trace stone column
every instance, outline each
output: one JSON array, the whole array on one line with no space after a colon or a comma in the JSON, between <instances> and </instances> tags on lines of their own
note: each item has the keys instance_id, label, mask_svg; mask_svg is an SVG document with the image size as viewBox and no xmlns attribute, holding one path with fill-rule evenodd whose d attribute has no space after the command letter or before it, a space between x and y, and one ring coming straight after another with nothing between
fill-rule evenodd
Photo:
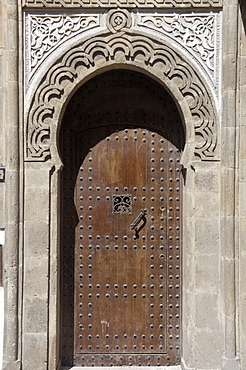
<instances>
[{"instance_id":1,"label":"stone column","mask_svg":"<svg viewBox=\"0 0 246 370\"><path fill-rule=\"evenodd\" d=\"M23 305L23 346L22 369L27 370L31 369L40 370L48 369L49 331L49 291L50 287L49 283L50 273L50 175L51 166L50 163L27 163L25 165L25 169L24 234L23 294L24 298Z\"/></svg>"},{"instance_id":2,"label":"stone column","mask_svg":"<svg viewBox=\"0 0 246 370\"><path fill-rule=\"evenodd\" d=\"M241 20L240 27L240 47L241 45L239 56L240 57L239 74L240 114L240 129L239 152L239 284L238 288L239 294L239 324L240 346L240 352L241 368L246 369L246 289L246 281L245 277L246 265L246 104L245 106L246 98L246 20L246 3L242 0L241 3L241 11L239 15Z\"/></svg>"},{"instance_id":3,"label":"stone column","mask_svg":"<svg viewBox=\"0 0 246 370\"><path fill-rule=\"evenodd\" d=\"M18 273L19 267L19 116L18 53L18 0L2 0L2 16L4 32L3 64L4 94L4 100L5 146L7 148L6 161L6 193L5 202L6 210L5 214L6 220L6 238L4 250L4 281L5 301L4 350L3 369L20 369L20 357L19 338L20 326L18 320L19 307L18 304L18 287L19 277Z\"/></svg>"},{"instance_id":4,"label":"stone column","mask_svg":"<svg viewBox=\"0 0 246 370\"><path fill-rule=\"evenodd\" d=\"M238 36L238 0L225 0L223 11L223 38L222 77L222 106L221 153L221 245L222 261L223 295L224 306L222 319L224 324L224 335L223 358L222 368L226 370L240 369L237 357L236 336L236 292L235 288L236 284L236 253L237 255L236 231L237 219L235 198L238 191L236 181L236 177L238 137L238 132L236 112L237 108L237 68Z\"/></svg>"}]
</instances>

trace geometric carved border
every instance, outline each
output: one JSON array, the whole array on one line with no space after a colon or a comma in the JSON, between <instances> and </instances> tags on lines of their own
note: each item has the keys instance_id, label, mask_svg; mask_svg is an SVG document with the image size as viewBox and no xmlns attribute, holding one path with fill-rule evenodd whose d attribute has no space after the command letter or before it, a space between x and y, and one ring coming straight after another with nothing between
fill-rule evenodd
<instances>
[{"instance_id":1,"label":"geometric carved border","mask_svg":"<svg viewBox=\"0 0 246 370\"><path fill-rule=\"evenodd\" d=\"M112 33L91 37L68 50L52 66L46 73L35 92L27 118L26 147L26 161L45 161L51 157L51 130L55 131L52 126L59 116L62 108L67 98L66 89L73 90L80 82L83 75L88 74L89 69L94 68L99 59L105 63L110 62L118 63L118 59L120 54L120 63L137 64L144 69L148 68L157 69L161 79L167 81L170 89L172 85L176 87L188 104L194 124L193 130L195 135L195 151L194 155L202 160L217 160L217 149L218 121L213 99L210 93L193 66L169 45L165 44L158 40L131 32L128 20L122 23L122 28L118 27L119 23L112 24L110 19L118 19L110 10L108 20L108 27ZM127 11L125 10L122 17L127 17Z\"/></svg>"},{"instance_id":2,"label":"geometric carved border","mask_svg":"<svg viewBox=\"0 0 246 370\"><path fill-rule=\"evenodd\" d=\"M23 0L23 6L32 7L62 7L67 8L71 7L75 8L82 7L84 8L89 7L89 8L94 7L108 7L113 8L117 7L132 8L150 8L157 7L155 8L177 7L175 8L182 7L180 8L189 7L222 7L222 0L54 0Z\"/></svg>"}]
</instances>

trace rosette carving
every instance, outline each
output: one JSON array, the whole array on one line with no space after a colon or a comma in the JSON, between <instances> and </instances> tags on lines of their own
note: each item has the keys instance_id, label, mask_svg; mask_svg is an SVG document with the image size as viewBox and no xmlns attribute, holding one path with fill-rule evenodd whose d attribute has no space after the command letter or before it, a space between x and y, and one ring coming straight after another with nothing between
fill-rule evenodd
<instances>
[{"instance_id":1,"label":"rosette carving","mask_svg":"<svg viewBox=\"0 0 246 370\"><path fill-rule=\"evenodd\" d=\"M130 13L127 10L123 9L119 9L115 10L113 9L108 12L106 21L108 29L113 33L126 30L126 29L131 27L132 22Z\"/></svg>"}]
</instances>

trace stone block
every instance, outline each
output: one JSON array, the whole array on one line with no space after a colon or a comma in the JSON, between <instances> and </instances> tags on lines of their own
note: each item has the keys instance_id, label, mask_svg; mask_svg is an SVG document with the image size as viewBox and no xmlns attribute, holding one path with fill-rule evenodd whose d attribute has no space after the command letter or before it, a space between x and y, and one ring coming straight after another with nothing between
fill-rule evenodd
<instances>
[{"instance_id":1,"label":"stone block","mask_svg":"<svg viewBox=\"0 0 246 370\"><path fill-rule=\"evenodd\" d=\"M184 293L183 302L183 327L186 328L191 328L191 327L195 328L195 307L196 309L195 302L195 295L193 292L189 292L185 291Z\"/></svg>"},{"instance_id":2,"label":"stone block","mask_svg":"<svg viewBox=\"0 0 246 370\"><path fill-rule=\"evenodd\" d=\"M246 217L242 217L242 215L239 220L239 235L240 249L241 253L245 253L246 251Z\"/></svg>"},{"instance_id":3,"label":"stone block","mask_svg":"<svg viewBox=\"0 0 246 370\"><path fill-rule=\"evenodd\" d=\"M235 166L235 160L234 156L235 152L235 135L236 131L235 127L222 127L221 130L221 163L223 167L228 168L234 168ZM232 117L226 117L226 120L230 120L231 124L235 123L235 118L234 116ZM224 121L224 125L227 125L228 123ZM233 109L232 107L230 113L234 110ZM229 101L228 104L230 105Z\"/></svg>"},{"instance_id":4,"label":"stone block","mask_svg":"<svg viewBox=\"0 0 246 370\"><path fill-rule=\"evenodd\" d=\"M240 198L239 207L239 213L240 217L246 217L246 183L241 183L239 186L239 200Z\"/></svg>"},{"instance_id":5,"label":"stone block","mask_svg":"<svg viewBox=\"0 0 246 370\"><path fill-rule=\"evenodd\" d=\"M12 50L17 52L18 42L18 35L16 27L17 27L16 22L17 21L13 20L8 19L8 20L5 24L5 25L8 29L8 32L5 32L4 35L5 41L5 45L8 45L8 50Z\"/></svg>"},{"instance_id":6,"label":"stone block","mask_svg":"<svg viewBox=\"0 0 246 370\"><path fill-rule=\"evenodd\" d=\"M4 199L5 197L5 185L4 183L0 183L0 228L4 228L5 226L5 203Z\"/></svg>"},{"instance_id":7,"label":"stone block","mask_svg":"<svg viewBox=\"0 0 246 370\"><path fill-rule=\"evenodd\" d=\"M48 301L49 300L37 297L28 298L30 297L25 297L23 308L23 328L24 332L29 333L43 333L47 332L48 324Z\"/></svg>"},{"instance_id":8,"label":"stone block","mask_svg":"<svg viewBox=\"0 0 246 370\"><path fill-rule=\"evenodd\" d=\"M48 348L47 333L25 333L23 336L23 359L22 370L28 370L32 369L39 370L47 370L47 346Z\"/></svg>"},{"instance_id":9,"label":"stone block","mask_svg":"<svg viewBox=\"0 0 246 370\"><path fill-rule=\"evenodd\" d=\"M201 330L197 330L196 337L193 343L195 348L193 348L194 354L195 360L194 358L194 363L195 369L221 369L221 360L222 336L220 331L212 330L214 331Z\"/></svg>"},{"instance_id":10,"label":"stone block","mask_svg":"<svg viewBox=\"0 0 246 370\"><path fill-rule=\"evenodd\" d=\"M209 293L202 292L204 293L196 293L195 299L196 315L196 327L208 330L219 330L220 326L219 320L220 318L220 310L218 302L219 297L218 293Z\"/></svg>"},{"instance_id":11,"label":"stone block","mask_svg":"<svg viewBox=\"0 0 246 370\"><path fill-rule=\"evenodd\" d=\"M50 276L52 277L52 281L50 281L50 295L55 295L57 291L57 285L58 277L59 273L58 272L57 265L59 262L60 261L54 258L54 260L50 262Z\"/></svg>"},{"instance_id":12,"label":"stone block","mask_svg":"<svg viewBox=\"0 0 246 370\"><path fill-rule=\"evenodd\" d=\"M18 8L16 6L16 2L13 0L8 0L8 4L6 8L7 12L7 14L6 15L8 20L15 21L15 24L17 20L18 22Z\"/></svg>"},{"instance_id":13,"label":"stone block","mask_svg":"<svg viewBox=\"0 0 246 370\"><path fill-rule=\"evenodd\" d=\"M223 28L223 47L225 55L237 54L236 53L237 41L238 37L237 28L237 17L238 11L237 4L233 4L232 0L229 5L224 8L223 17L223 22L227 26Z\"/></svg>"},{"instance_id":14,"label":"stone block","mask_svg":"<svg viewBox=\"0 0 246 370\"><path fill-rule=\"evenodd\" d=\"M18 79L18 57L15 49L10 51L6 52L6 57L8 61L6 68L6 71L8 78L9 81L17 81Z\"/></svg>"},{"instance_id":15,"label":"stone block","mask_svg":"<svg viewBox=\"0 0 246 370\"><path fill-rule=\"evenodd\" d=\"M183 241L184 255L194 254L194 246L195 248L194 242L194 238L195 222L194 218L188 217L184 217L183 224Z\"/></svg>"},{"instance_id":16,"label":"stone block","mask_svg":"<svg viewBox=\"0 0 246 370\"><path fill-rule=\"evenodd\" d=\"M185 258L183 270L183 284L186 288L186 293L190 292L194 292L195 280L195 267L194 269L195 263L195 258L193 254L185 254L184 252Z\"/></svg>"},{"instance_id":17,"label":"stone block","mask_svg":"<svg viewBox=\"0 0 246 370\"><path fill-rule=\"evenodd\" d=\"M223 168L221 172L221 214L225 217L229 217L233 215L234 215L235 190L235 173L233 168Z\"/></svg>"},{"instance_id":18,"label":"stone block","mask_svg":"<svg viewBox=\"0 0 246 370\"><path fill-rule=\"evenodd\" d=\"M0 2L0 19L2 20L0 24L0 47L1 49L4 45L4 36L3 38L4 32L4 28L3 23L4 25L3 18L3 4L4 3Z\"/></svg>"},{"instance_id":19,"label":"stone block","mask_svg":"<svg viewBox=\"0 0 246 370\"><path fill-rule=\"evenodd\" d=\"M239 278L240 294L246 296L246 281L245 277L246 267L246 254L245 252L240 254L239 265ZM246 335L246 332L245 333Z\"/></svg>"},{"instance_id":20,"label":"stone block","mask_svg":"<svg viewBox=\"0 0 246 370\"><path fill-rule=\"evenodd\" d=\"M1 90L0 91L2 95L3 93L2 89L3 87L3 81L4 83L3 78L4 74L3 73L3 51L0 47L0 86ZM3 94L1 97L1 100L3 100ZM0 31L1 33L1 28L0 27ZM2 114L2 110L1 108L1 112ZM2 123L1 121L0 126ZM1 35L0 33L0 38L1 36ZM0 6L1 8L1 3ZM0 15L1 17L1 13Z\"/></svg>"},{"instance_id":21,"label":"stone block","mask_svg":"<svg viewBox=\"0 0 246 370\"><path fill-rule=\"evenodd\" d=\"M239 304L240 304L239 312L240 322L239 321L240 328L240 333L243 352L244 350L246 354L246 295L245 293L241 295L240 296L240 300Z\"/></svg>"},{"instance_id":22,"label":"stone block","mask_svg":"<svg viewBox=\"0 0 246 370\"><path fill-rule=\"evenodd\" d=\"M194 214L195 204L194 192L186 192L184 197L183 198L183 208L185 216L185 217L189 217L189 218L193 217Z\"/></svg>"},{"instance_id":23,"label":"stone block","mask_svg":"<svg viewBox=\"0 0 246 370\"><path fill-rule=\"evenodd\" d=\"M234 217L232 216L230 217L221 217L220 221L221 235L221 241L222 251L221 249L222 256L230 259L234 258Z\"/></svg>"},{"instance_id":24,"label":"stone block","mask_svg":"<svg viewBox=\"0 0 246 370\"><path fill-rule=\"evenodd\" d=\"M229 91L232 98L233 98L234 95L234 99L231 99L230 98L230 102L233 106L235 103L235 90L236 78L237 58L235 46L234 44L233 49L231 54L226 54L225 52L222 58L222 66L223 72L222 76L223 96L225 91ZM232 46L231 41L230 39L230 46ZM228 106L227 109L230 109L230 106Z\"/></svg>"},{"instance_id":25,"label":"stone block","mask_svg":"<svg viewBox=\"0 0 246 370\"><path fill-rule=\"evenodd\" d=\"M50 168L48 168L40 169L40 166L37 166L37 170L36 168L27 168L25 171L25 180L26 186L35 188L39 189L41 188L46 189L47 192L49 192L49 187L48 189L49 184L50 172Z\"/></svg>"},{"instance_id":26,"label":"stone block","mask_svg":"<svg viewBox=\"0 0 246 370\"><path fill-rule=\"evenodd\" d=\"M10 110L7 102L5 105L6 108L5 111L6 118L8 122L8 129L5 136L9 138L9 143L5 143L10 146L16 138L17 137L13 137L12 131L16 132L16 122L18 122L19 114L18 105L12 105ZM8 81L7 84L6 102L11 101L16 99L14 98L18 99L19 88L17 82L15 81ZM12 148L7 148L10 149Z\"/></svg>"},{"instance_id":27,"label":"stone block","mask_svg":"<svg viewBox=\"0 0 246 370\"><path fill-rule=\"evenodd\" d=\"M26 256L24 262L25 266L24 271L24 285L25 295L29 297L35 297L39 296L42 297L47 298L49 281L49 262L48 255L44 257L45 256L39 255L41 256L31 258Z\"/></svg>"},{"instance_id":28,"label":"stone block","mask_svg":"<svg viewBox=\"0 0 246 370\"><path fill-rule=\"evenodd\" d=\"M195 261L196 259L195 278L195 288L201 292L219 293L220 289L220 263L219 254L210 255L197 255Z\"/></svg>"},{"instance_id":29,"label":"stone block","mask_svg":"<svg viewBox=\"0 0 246 370\"><path fill-rule=\"evenodd\" d=\"M220 209L219 194L217 193L209 192L203 193L205 192L197 192L194 194L195 200L195 209L194 214L196 218L215 218L219 216L219 207Z\"/></svg>"},{"instance_id":30,"label":"stone block","mask_svg":"<svg viewBox=\"0 0 246 370\"><path fill-rule=\"evenodd\" d=\"M197 252L197 253L207 255L211 254L214 255L215 253L219 253L220 243L219 244L220 238L220 226L219 219L205 219L201 218L200 220L199 218L195 220L195 248Z\"/></svg>"},{"instance_id":31,"label":"stone block","mask_svg":"<svg viewBox=\"0 0 246 370\"><path fill-rule=\"evenodd\" d=\"M218 171L214 170L198 169L196 167L195 182L195 187L196 191L211 192L219 192L220 187L219 176L219 175Z\"/></svg>"},{"instance_id":32,"label":"stone block","mask_svg":"<svg viewBox=\"0 0 246 370\"><path fill-rule=\"evenodd\" d=\"M240 104L240 126L245 126L246 124L246 104ZM241 87L240 92L240 97L241 101L246 101L246 85L245 87Z\"/></svg>"},{"instance_id":33,"label":"stone block","mask_svg":"<svg viewBox=\"0 0 246 370\"><path fill-rule=\"evenodd\" d=\"M29 222L24 222L25 244L25 248L24 252L27 257L39 257L46 256L48 255L49 247L49 226L47 221L41 221L37 222L33 221L27 221Z\"/></svg>"},{"instance_id":34,"label":"stone block","mask_svg":"<svg viewBox=\"0 0 246 370\"><path fill-rule=\"evenodd\" d=\"M241 87L246 86L246 55L242 56L241 55L240 62L240 68L241 66L240 75L240 80L239 82ZM242 38L244 39L240 42L244 42L245 43L244 47L245 46L244 52L246 52L246 38ZM243 45L241 43L241 50Z\"/></svg>"},{"instance_id":35,"label":"stone block","mask_svg":"<svg viewBox=\"0 0 246 370\"><path fill-rule=\"evenodd\" d=\"M240 149L239 154L240 158L245 159L246 159L246 126L242 126L244 125L240 126L240 143L239 145Z\"/></svg>"},{"instance_id":36,"label":"stone block","mask_svg":"<svg viewBox=\"0 0 246 370\"><path fill-rule=\"evenodd\" d=\"M27 221L34 221L38 222L43 221L48 221L49 219L49 193L48 189L42 187L38 188L26 187L25 190L24 220Z\"/></svg>"},{"instance_id":37,"label":"stone block","mask_svg":"<svg viewBox=\"0 0 246 370\"><path fill-rule=\"evenodd\" d=\"M246 182L246 159L240 159L239 166L239 182Z\"/></svg>"}]
</instances>

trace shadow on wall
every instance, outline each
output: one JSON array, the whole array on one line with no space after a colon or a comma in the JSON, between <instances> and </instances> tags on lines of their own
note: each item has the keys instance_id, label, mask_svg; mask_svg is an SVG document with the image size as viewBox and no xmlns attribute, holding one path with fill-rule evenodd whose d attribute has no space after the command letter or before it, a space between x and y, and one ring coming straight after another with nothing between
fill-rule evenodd
<instances>
[{"instance_id":1,"label":"shadow on wall","mask_svg":"<svg viewBox=\"0 0 246 370\"><path fill-rule=\"evenodd\" d=\"M242 22L244 29L245 34L246 32L246 5L244 0L240 0L240 8L242 20Z\"/></svg>"}]
</instances>

